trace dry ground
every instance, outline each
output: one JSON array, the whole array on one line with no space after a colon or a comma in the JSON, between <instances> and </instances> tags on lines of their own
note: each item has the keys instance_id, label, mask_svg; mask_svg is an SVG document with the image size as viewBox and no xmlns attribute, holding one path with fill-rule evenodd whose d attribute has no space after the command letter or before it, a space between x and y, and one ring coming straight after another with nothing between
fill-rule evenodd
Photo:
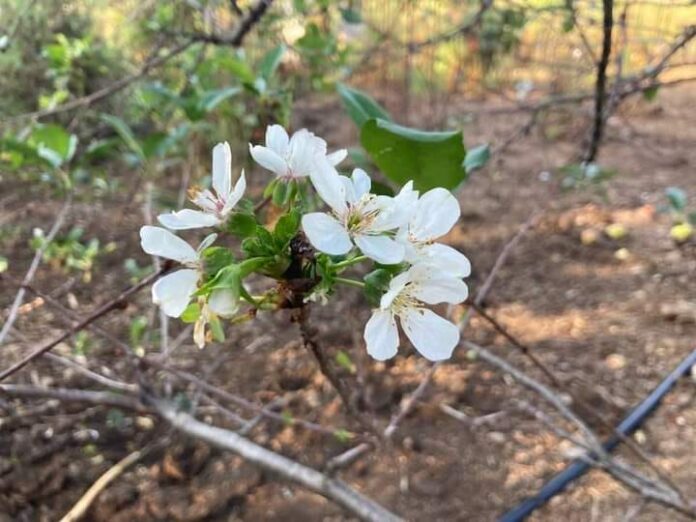
<instances>
[{"instance_id":1,"label":"dry ground","mask_svg":"<svg viewBox=\"0 0 696 522\"><path fill-rule=\"evenodd\" d=\"M524 342L571 387L615 423L696 346L696 244L677 246L669 239L669 218L659 212L667 185L684 187L696 208L696 92L684 89L662 94L657 103L635 102L610 123L601 163L620 172L602 191L561 192L556 169L577 152L584 120L573 112L548 120L512 145L465 185L460 194L464 217L449 239L469 256L475 269L470 284L476 290L502 247L534 212L541 212L541 219L516 248L501 271L486 304L488 311ZM343 512L323 499L264 475L237 458L172 434L148 417L76 405L66 406L0 402L0 521L57 520L109 466L146 441L171 436L171 443L142 460L101 495L88 515L90 520L267 520L282 521L345 520ZM410 520L453 521L490 521L540 487L573 456L573 448L528 415L515 409L514 399L532 397L484 363L470 360L461 348L452 360L438 371L427 395L402 427L403 444L374 453L340 475L356 487ZM289 396L287 408L293 415L334 426L350 427L338 400L297 341L295 326L283 315L233 329L229 342L200 351L186 342L174 355L175 364L201 374L215 362L210 382L261 402ZM368 312L357 292L347 291L341 301L313 313L327 347L348 351L358 367L358 405L385 423L429 366L409 348L390 364L374 364L365 357L360 333ZM102 257L92 285L67 280L61 272L44 267L34 284L82 313L127 284L122 262L127 256L149 262L137 247L137 230L142 220L138 204L124 212L122 201L76 204L70 220L105 242L116 241L118 250ZM685 491L696 492L696 384L685 379L635 437L639 444ZM536 521L682 520L662 508L646 504L602 473L592 471L534 515ZM3 224L15 231L4 236L3 250L9 252L11 276L20 279L32 254L25 242L33 226L48 227L60 204L14 188L6 179L2 184ZM337 439L301 429L263 422L251 433L254 440L317 468L349 446ZM59 316L45 306L23 312L13 342L3 349L3 366L64 327ZM300 105L297 123L309 126L337 147L354 138L352 127L335 104ZM90 388L90 382L45 360L15 376L15 381ZM481 117L466 126L467 143L503 138L524 122L524 116ZM466 335L536 375L529 363L483 322L475 318ZM86 359L93 368L133 377L115 348L95 338ZM121 314L102 321L107 329L127 340L129 319L151 310L145 293ZM443 414L442 403L475 417L497 413L476 426ZM601 233L610 223L624 224L629 234L617 242ZM1 306L8 305L17 289L6 279L2 281ZM581 234L597 230L597 242L583 245ZM252 350L244 348L262 333L269 340ZM71 354L69 342L56 351Z\"/></svg>"}]
</instances>

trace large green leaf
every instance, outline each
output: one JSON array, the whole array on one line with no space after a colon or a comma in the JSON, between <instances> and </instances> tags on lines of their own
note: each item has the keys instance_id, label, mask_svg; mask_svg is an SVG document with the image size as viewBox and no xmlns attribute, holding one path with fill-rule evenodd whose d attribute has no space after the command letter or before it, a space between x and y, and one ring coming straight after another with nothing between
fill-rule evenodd
<instances>
[{"instance_id":1,"label":"large green leaf","mask_svg":"<svg viewBox=\"0 0 696 522\"><path fill-rule=\"evenodd\" d=\"M368 95L362 91L349 87L341 83L337 83L337 91L340 96L348 114L360 129L370 118L376 118L388 121L392 120L387 111Z\"/></svg>"},{"instance_id":2,"label":"large green leaf","mask_svg":"<svg viewBox=\"0 0 696 522\"><path fill-rule=\"evenodd\" d=\"M415 189L424 190L439 187L453 189L466 179L466 170L464 163L466 152L463 142L463 137L461 131L441 132L432 132L417 130L379 119L370 119L362 126L360 139L363 146L375 163L388 178L401 185L410 180L414 181Z\"/></svg>"}]
</instances>

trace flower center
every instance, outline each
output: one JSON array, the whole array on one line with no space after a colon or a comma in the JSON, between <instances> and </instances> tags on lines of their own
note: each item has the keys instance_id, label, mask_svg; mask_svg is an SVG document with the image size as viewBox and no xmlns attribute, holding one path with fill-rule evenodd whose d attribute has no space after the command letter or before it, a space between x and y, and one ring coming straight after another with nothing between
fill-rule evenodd
<instances>
[{"instance_id":1,"label":"flower center","mask_svg":"<svg viewBox=\"0 0 696 522\"><path fill-rule=\"evenodd\" d=\"M412 308L417 308L421 303L412 295L413 285L409 282L394 299L391 305L392 310L398 315L407 309Z\"/></svg>"}]
</instances>

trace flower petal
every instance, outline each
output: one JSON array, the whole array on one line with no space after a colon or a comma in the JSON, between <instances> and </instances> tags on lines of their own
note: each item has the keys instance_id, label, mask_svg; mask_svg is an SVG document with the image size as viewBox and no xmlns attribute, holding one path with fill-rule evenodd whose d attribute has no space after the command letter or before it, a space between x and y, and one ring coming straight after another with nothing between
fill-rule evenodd
<instances>
[{"instance_id":1,"label":"flower petal","mask_svg":"<svg viewBox=\"0 0 696 522\"><path fill-rule=\"evenodd\" d=\"M226 214L233 209L243 196L246 189L246 182L244 170L242 170L240 176L235 185L234 188L225 202L222 212L224 214Z\"/></svg>"},{"instance_id":2,"label":"flower petal","mask_svg":"<svg viewBox=\"0 0 696 522\"><path fill-rule=\"evenodd\" d=\"M196 270L188 269L183 269L167 275L156 281L152 288L152 298L154 303L160 306L162 310L167 316L174 317L179 317L187 307L192 295L196 290L198 278L198 274Z\"/></svg>"},{"instance_id":3,"label":"flower petal","mask_svg":"<svg viewBox=\"0 0 696 522\"><path fill-rule=\"evenodd\" d=\"M401 324L405 333L416 349L428 360L437 361L449 359L460 338L460 331L455 325L429 310L424 308L409 308L400 313Z\"/></svg>"},{"instance_id":4,"label":"flower petal","mask_svg":"<svg viewBox=\"0 0 696 522\"><path fill-rule=\"evenodd\" d=\"M196 263L198 260L198 255L195 249L183 240L164 228L149 226L143 226L140 230L141 246L146 253L184 263Z\"/></svg>"},{"instance_id":5,"label":"flower petal","mask_svg":"<svg viewBox=\"0 0 696 522\"><path fill-rule=\"evenodd\" d=\"M281 125L275 124L267 127L265 138L265 146L278 154L279 156L284 157L288 154L289 142L289 137L285 129Z\"/></svg>"},{"instance_id":6,"label":"flower petal","mask_svg":"<svg viewBox=\"0 0 696 522\"><path fill-rule=\"evenodd\" d=\"M441 303L458 304L466 300L468 296L468 288L462 279L439 274L433 274L432 277L418 278L412 275L413 284L411 288L411 294L419 300L428 304L437 304ZM416 265L410 270L422 268L431 269L433 268L421 265Z\"/></svg>"},{"instance_id":7,"label":"flower petal","mask_svg":"<svg viewBox=\"0 0 696 522\"><path fill-rule=\"evenodd\" d=\"M159 215L157 220L164 226L173 230L182 230L207 227L215 226L219 224L220 220L213 214L201 211L188 209L184 209L177 212L173 212Z\"/></svg>"},{"instance_id":8,"label":"flower petal","mask_svg":"<svg viewBox=\"0 0 696 522\"><path fill-rule=\"evenodd\" d=\"M368 174L362 169L357 168L353 170L351 178L355 193L356 199L360 199L363 195L369 193L371 186L371 180Z\"/></svg>"},{"instance_id":9,"label":"flower petal","mask_svg":"<svg viewBox=\"0 0 696 522\"><path fill-rule=\"evenodd\" d=\"M459 204L455 197L447 190L443 188L435 188L425 193L418 201L415 214L410 222L409 231L412 236L419 241L431 241L447 233L459 219L461 212Z\"/></svg>"},{"instance_id":10,"label":"flower petal","mask_svg":"<svg viewBox=\"0 0 696 522\"><path fill-rule=\"evenodd\" d=\"M378 236L364 235L360 234L354 236L355 243L363 254L380 263L389 265L399 263L403 260L405 252L404 246L392 238L385 236Z\"/></svg>"},{"instance_id":11,"label":"flower petal","mask_svg":"<svg viewBox=\"0 0 696 522\"><path fill-rule=\"evenodd\" d=\"M323 213L310 213L302 216L302 226L305 233L311 244L320 251L332 255L340 255L345 254L351 250L352 246L348 233L339 222L327 214Z\"/></svg>"},{"instance_id":12,"label":"flower petal","mask_svg":"<svg viewBox=\"0 0 696 522\"><path fill-rule=\"evenodd\" d=\"M316 160L320 159L329 164L325 159L326 151L326 142L312 133L305 129L301 129L293 134L290 140L289 149L289 162L293 177L305 177L311 174L317 166Z\"/></svg>"},{"instance_id":13,"label":"flower petal","mask_svg":"<svg viewBox=\"0 0 696 522\"><path fill-rule=\"evenodd\" d=\"M468 277L471 273L471 266L470 262L466 256L451 246L439 243L434 243L415 249L415 262L427 264L432 266L438 270L441 274L461 278Z\"/></svg>"},{"instance_id":14,"label":"flower petal","mask_svg":"<svg viewBox=\"0 0 696 522\"><path fill-rule=\"evenodd\" d=\"M218 234L214 233L208 235L202 240L197 249L197 251L200 255L200 251L201 252L207 248L212 245L217 238Z\"/></svg>"},{"instance_id":15,"label":"flower petal","mask_svg":"<svg viewBox=\"0 0 696 522\"><path fill-rule=\"evenodd\" d=\"M256 162L263 167L273 172L279 176L288 176L288 166L286 161L275 152L269 148L261 146L250 146L250 153Z\"/></svg>"},{"instance_id":16,"label":"flower petal","mask_svg":"<svg viewBox=\"0 0 696 522\"><path fill-rule=\"evenodd\" d=\"M399 342L397 326L393 314L389 311L375 310L365 326L364 333L364 337L368 354L375 359L381 361L392 358L397 352Z\"/></svg>"},{"instance_id":17,"label":"flower petal","mask_svg":"<svg viewBox=\"0 0 696 522\"><path fill-rule=\"evenodd\" d=\"M217 315L224 317L229 317L236 313L239 308L239 299L235 292L227 288L225 289L217 289L212 291L208 299L208 306L211 311Z\"/></svg>"},{"instance_id":18,"label":"flower petal","mask_svg":"<svg viewBox=\"0 0 696 522\"><path fill-rule=\"evenodd\" d=\"M218 197L223 199L227 197L231 189L231 178L232 174L231 169L231 163L232 159L230 145L226 142L222 143L218 143L213 149L212 185Z\"/></svg>"},{"instance_id":19,"label":"flower petal","mask_svg":"<svg viewBox=\"0 0 696 522\"><path fill-rule=\"evenodd\" d=\"M338 165L341 162L347 157L347 149L340 149L326 155L326 158L329 163L334 166Z\"/></svg>"},{"instance_id":20,"label":"flower petal","mask_svg":"<svg viewBox=\"0 0 696 522\"><path fill-rule=\"evenodd\" d=\"M322 200L335 212L340 216L344 215L347 210L346 200L347 202L346 188L342 178L334 168L324 160L317 159L317 164L310 174L310 179L315 189Z\"/></svg>"}]
</instances>

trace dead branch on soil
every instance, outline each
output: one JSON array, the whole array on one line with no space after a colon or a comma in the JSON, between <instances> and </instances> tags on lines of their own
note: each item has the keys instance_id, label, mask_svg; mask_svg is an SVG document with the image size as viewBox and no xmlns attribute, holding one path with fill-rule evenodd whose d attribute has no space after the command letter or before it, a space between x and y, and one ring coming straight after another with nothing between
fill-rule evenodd
<instances>
[{"instance_id":1,"label":"dead branch on soil","mask_svg":"<svg viewBox=\"0 0 696 522\"><path fill-rule=\"evenodd\" d=\"M103 474L96 481L70 510L59 522L76 522L83 517L99 494L124 472L128 468L148 454L152 446L143 449L134 451L118 462Z\"/></svg>"},{"instance_id":2,"label":"dead branch on soil","mask_svg":"<svg viewBox=\"0 0 696 522\"><path fill-rule=\"evenodd\" d=\"M537 367L555 388L567 394L572 401L571 405L579 406L588 413L622 442L641 460L650 467L655 474L672 488L679 496L683 503L687 504L685 495L666 473L662 471L644 451L630 438L616 428L598 409L567 386L556 376L550 368L545 365L534 355L534 351L515 337L500 323L478 306L472 305L479 315L491 324L497 332L501 334L507 340Z\"/></svg>"},{"instance_id":3,"label":"dead branch on soil","mask_svg":"<svg viewBox=\"0 0 696 522\"><path fill-rule=\"evenodd\" d=\"M66 402L78 402L104 406L120 407L140 412L147 412L148 410L134 395L128 394L120 394L109 392L60 388L53 388L29 385L9 384L0 384L0 394L10 397L23 398L44 398L55 399Z\"/></svg>"},{"instance_id":4,"label":"dead branch on soil","mask_svg":"<svg viewBox=\"0 0 696 522\"><path fill-rule=\"evenodd\" d=\"M134 285L125 290L119 295L101 306L87 317L69 328L60 335L29 354L16 363L0 373L0 382L18 371L35 359L48 352L60 343L64 341L76 333L84 329L95 321L113 310L121 307L131 296L152 283L169 269L171 265L167 263L158 271L146 277Z\"/></svg>"},{"instance_id":5,"label":"dead branch on soil","mask_svg":"<svg viewBox=\"0 0 696 522\"><path fill-rule=\"evenodd\" d=\"M72 203L72 193L69 193L62 208L59 212L53 225L46 236L43 244L36 252L32 261L12 304L5 322L0 332L0 347L2 344L17 318L19 310L23 302L26 291L25 287L31 283L41 262L44 252L56 235L62 226L64 222Z\"/></svg>"},{"instance_id":6,"label":"dead branch on soil","mask_svg":"<svg viewBox=\"0 0 696 522\"><path fill-rule=\"evenodd\" d=\"M555 392L525 373L481 346L465 340L464 345L468 348L479 358L513 377L516 381L534 392L572 424L576 427L583 437L581 447L592 451L587 457L593 465L610 473L617 481L635 491L648 500L654 501L696 519L696 512L689 504L682 499L682 495L669 484L661 480L657 481L651 479L625 464L617 462L605 449L592 429L565 404ZM579 444L573 436L570 441Z\"/></svg>"},{"instance_id":7,"label":"dead branch on soil","mask_svg":"<svg viewBox=\"0 0 696 522\"><path fill-rule=\"evenodd\" d=\"M258 445L234 432L208 425L197 420L188 414L174 409L171 405L155 399L148 401L157 413L179 431L218 447L234 452L250 462L319 494L343 507L349 512L363 520L378 522L391 521L396 522L402 519L367 497L359 493L344 482L326 475Z\"/></svg>"}]
</instances>

